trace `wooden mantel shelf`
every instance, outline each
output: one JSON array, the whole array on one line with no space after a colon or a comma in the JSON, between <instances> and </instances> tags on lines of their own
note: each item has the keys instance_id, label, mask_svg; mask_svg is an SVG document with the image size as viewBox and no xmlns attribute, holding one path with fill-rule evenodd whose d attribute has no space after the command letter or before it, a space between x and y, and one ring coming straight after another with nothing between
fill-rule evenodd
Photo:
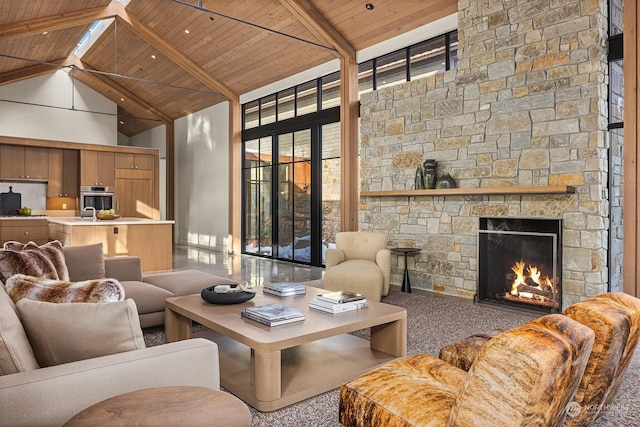
<instances>
[{"instance_id":1,"label":"wooden mantel shelf","mask_svg":"<svg viewBox=\"0 0 640 427\"><path fill-rule=\"evenodd\" d=\"M384 197L407 196L472 196L495 195L514 195L537 194L570 194L575 193L575 187L571 186L532 186L530 187L498 187L476 188L429 189L423 190L401 190L379 191L369 191L361 192L360 196L367 197Z\"/></svg>"}]
</instances>

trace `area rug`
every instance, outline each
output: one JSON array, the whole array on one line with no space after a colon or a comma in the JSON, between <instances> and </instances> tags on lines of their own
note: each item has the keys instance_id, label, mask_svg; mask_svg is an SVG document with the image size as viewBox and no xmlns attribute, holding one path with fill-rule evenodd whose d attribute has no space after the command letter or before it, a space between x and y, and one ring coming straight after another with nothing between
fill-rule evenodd
<instances>
[{"instance_id":1,"label":"area rug","mask_svg":"<svg viewBox=\"0 0 640 427\"><path fill-rule=\"evenodd\" d=\"M407 308L408 318L408 354L428 353L437 356L440 348L450 343L474 334L497 328L512 328L533 319L531 315L503 309L475 305L468 301L447 297L441 297L418 293L406 294L392 288L388 296L382 298L382 302ZM276 411L264 414L250 407L252 418L252 426L266 427L291 426L337 427L341 425L338 420L338 388L328 392ZM640 426L640 404L638 400L640 393L640 354L638 350L629 367L622 385L609 410L591 425L597 427L624 426ZM144 336L147 346L164 344L164 331L161 327L144 329ZM322 287L322 280L303 283L308 286ZM354 333L360 336L368 337L368 331L364 330ZM202 326L194 324L194 331L202 330Z\"/></svg>"}]
</instances>

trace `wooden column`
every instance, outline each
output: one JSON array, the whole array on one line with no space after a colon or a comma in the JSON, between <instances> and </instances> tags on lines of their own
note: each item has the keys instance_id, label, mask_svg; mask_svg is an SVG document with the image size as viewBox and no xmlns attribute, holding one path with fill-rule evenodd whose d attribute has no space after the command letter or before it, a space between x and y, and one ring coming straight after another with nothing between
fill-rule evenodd
<instances>
[{"instance_id":1,"label":"wooden column","mask_svg":"<svg viewBox=\"0 0 640 427\"><path fill-rule=\"evenodd\" d=\"M638 28L640 20L640 11L636 0L624 0L624 72L624 179L624 247L623 286L624 292L636 296L640 296L640 288L638 282L640 278L639 268L640 264L639 248L640 242L638 223L640 216L638 189L638 158L639 154L637 146L638 136L638 127L640 107L638 96L638 80L640 76L640 67L638 61L640 57L640 47L637 42Z\"/></svg>"},{"instance_id":2,"label":"wooden column","mask_svg":"<svg viewBox=\"0 0 640 427\"><path fill-rule=\"evenodd\" d=\"M358 119L359 112L358 89L358 65L354 57L341 58L341 209L341 231L357 231L359 227L358 213L359 209L359 160Z\"/></svg>"},{"instance_id":3,"label":"wooden column","mask_svg":"<svg viewBox=\"0 0 640 427\"><path fill-rule=\"evenodd\" d=\"M175 212L174 208L175 198L175 160L174 137L174 127L173 122L169 124L165 124L166 131L165 142L165 150L166 160L165 164L166 170L166 204L165 208L167 220L175 220Z\"/></svg>"},{"instance_id":4,"label":"wooden column","mask_svg":"<svg viewBox=\"0 0 640 427\"><path fill-rule=\"evenodd\" d=\"M229 101L229 183L229 221L228 252L241 254L241 229L242 219L241 217L242 173L241 169L243 156L241 132L242 128L242 118L241 107L239 99Z\"/></svg>"}]
</instances>

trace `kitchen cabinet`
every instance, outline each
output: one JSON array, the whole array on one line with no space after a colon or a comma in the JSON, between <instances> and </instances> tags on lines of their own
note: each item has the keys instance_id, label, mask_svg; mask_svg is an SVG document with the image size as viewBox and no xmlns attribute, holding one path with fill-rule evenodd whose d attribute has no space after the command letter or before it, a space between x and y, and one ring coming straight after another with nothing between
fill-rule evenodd
<instances>
[{"instance_id":1,"label":"kitchen cabinet","mask_svg":"<svg viewBox=\"0 0 640 427\"><path fill-rule=\"evenodd\" d=\"M116 169L132 169L153 170L154 159L152 154L119 153L116 153L115 161L115 165Z\"/></svg>"},{"instance_id":2,"label":"kitchen cabinet","mask_svg":"<svg viewBox=\"0 0 640 427\"><path fill-rule=\"evenodd\" d=\"M64 246L76 246L99 243L103 244L103 254L108 257L121 256L140 256L143 271L147 272L168 270L172 269L172 239L173 221L153 221L125 218L93 222L71 218L57 218L51 217L49 221L50 239L60 240Z\"/></svg>"},{"instance_id":3,"label":"kitchen cabinet","mask_svg":"<svg viewBox=\"0 0 640 427\"><path fill-rule=\"evenodd\" d=\"M52 148L49 151L49 174L47 190L47 197L68 197L75 198L79 196L79 181L78 177L79 167L79 151L66 149Z\"/></svg>"},{"instance_id":4,"label":"kitchen cabinet","mask_svg":"<svg viewBox=\"0 0 640 427\"><path fill-rule=\"evenodd\" d=\"M124 217L132 217L158 219L159 215L154 196L154 186L153 173L148 170L131 170L117 169L116 174L115 194L116 202L116 211Z\"/></svg>"},{"instance_id":5,"label":"kitchen cabinet","mask_svg":"<svg viewBox=\"0 0 640 427\"><path fill-rule=\"evenodd\" d=\"M7 179L48 180L48 167L49 157L47 148L26 146L4 145L0 145L0 178Z\"/></svg>"},{"instance_id":6,"label":"kitchen cabinet","mask_svg":"<svg viewBox=\"0 0 640 427\"><path fill-rule=\"evenodd\" d=\"M23 243L31 241L39 245L46 243L48 240L48 226L47 219L0 219L0 246L9 241L17 241Z\"/></svg>"},{"instance_id":7,"label":"kitchen cabinet","mask_svg":"<svg viewBox=\"0 0 640 427\"><path fill-rule=\"evenodd\" d=\"M82 186L115 186L115 153L113 152L86 150L81 150L80 155L80 180Z\"/></svg>"}]
</instances>

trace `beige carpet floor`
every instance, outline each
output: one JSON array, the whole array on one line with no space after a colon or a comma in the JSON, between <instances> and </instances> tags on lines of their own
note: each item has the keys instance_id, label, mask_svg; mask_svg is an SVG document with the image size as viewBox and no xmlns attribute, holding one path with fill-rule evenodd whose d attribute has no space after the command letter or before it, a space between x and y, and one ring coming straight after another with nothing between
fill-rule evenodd
<instances>
[{"instance_id":1,"label":"beige carpet floor","mask_svg":"<svg viewBox=\"0 0 640 427\"><path fill-rule=\"evenodd\" d=\"M408 318L408 354L427 353L437 356L440 348L450 343L473 334L496 328L512 328L533 319L531 315L492 307L480 306L447 298L438 298L416 293L408 294L392 290L389 295L383 298L383 302L407 308ZM253 426L264 427L295 426L336 427L341 425L338 420L338 389L331 391L279 410L268 413L262 413L251 408ZM630 365L618 394L608 412L603 415L592 425L596 427L640 426L640 366L640 349ZM158 345L164 343L164 328L149 328L143 332L148 346ZM318 287L322 286L322 281L312 281L304 284ZM357 334L364 336L368 335L364 331ZM196 329L203 326L195 325Z\"/></svg>"}]
</instances>

